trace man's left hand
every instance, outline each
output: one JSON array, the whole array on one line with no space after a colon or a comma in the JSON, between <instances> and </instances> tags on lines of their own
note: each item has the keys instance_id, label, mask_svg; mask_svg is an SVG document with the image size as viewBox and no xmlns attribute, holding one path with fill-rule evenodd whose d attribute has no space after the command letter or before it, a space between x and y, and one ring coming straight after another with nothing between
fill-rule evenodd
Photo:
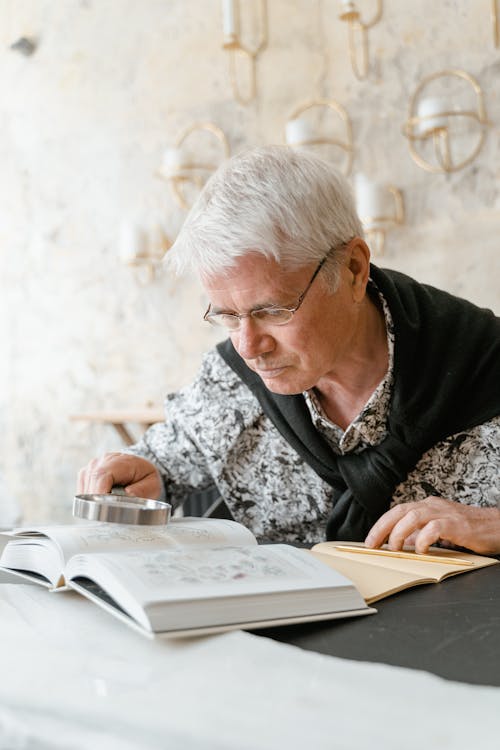
<instances>
[{"instance_id":1,"label":"man's left hand","mask_svg":"<svg viewBox=\"0 0 500 750\"><path fill-rule=\"evenodd\" d=\"M377 548L387 541L390 550L401 550L405 544L413 543L417 553L426 553L431 545L437 541L468 549L480 554L500 554L500 511L497 507L489 508L470 506L435 496L431 496L421 501L398 504L385 513L374 525L365 540L367 546Z\"/></svg>"}]
</instances>

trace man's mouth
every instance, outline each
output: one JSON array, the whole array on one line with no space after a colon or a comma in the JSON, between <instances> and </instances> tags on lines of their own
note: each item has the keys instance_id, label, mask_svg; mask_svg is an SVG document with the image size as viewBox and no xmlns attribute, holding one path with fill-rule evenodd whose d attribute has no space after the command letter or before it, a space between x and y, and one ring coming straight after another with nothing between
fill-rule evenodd
<instances>
[{"instance_id":1,"label":"man's mouth","mask_svg":"<svg viewBox=\"0 0 500 750\"><path fill-rule=\"evenodd\" d=\"M263 379L269 379L277 376L282 373L286 366L259 368L261 367L254 366L252 369Z\"/></svg>"}]
</instances>

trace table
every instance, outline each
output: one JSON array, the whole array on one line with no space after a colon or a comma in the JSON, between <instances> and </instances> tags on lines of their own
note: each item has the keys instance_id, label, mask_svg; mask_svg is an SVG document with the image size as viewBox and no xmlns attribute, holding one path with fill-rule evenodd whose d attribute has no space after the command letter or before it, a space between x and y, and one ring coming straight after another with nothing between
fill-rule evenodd
<instances>
[{"instance_id":1,"label":"table","mask_svg":"<svg viewBox=\"0 0 500 750\"><path fill-rule=\"evenodd\" d=\"M154 423L164 421L164 412L162 407L144 407L144 408L113 410L101 410L81 413L70 415L70 420L78 420L101 424L109 424L115 429L124 443L128 446L135 443L136 439L132 434L126 424L132 423L139 424L143 431Z\"/></svg>"},{"instance_id":2,"label":"table","mask_svg":"<svg viewBox=\"0 0 500 750\"><path fill-rule=\"evenodd\" d=\"M376 603L377 614L369 617L303 626L292 626L258 632L279 641L324 654L362 661L377 662L427 671L446 678L474 684L500 686L500 564L449 578L441 583L418 586Z\"/></svg>"}]
</instances>

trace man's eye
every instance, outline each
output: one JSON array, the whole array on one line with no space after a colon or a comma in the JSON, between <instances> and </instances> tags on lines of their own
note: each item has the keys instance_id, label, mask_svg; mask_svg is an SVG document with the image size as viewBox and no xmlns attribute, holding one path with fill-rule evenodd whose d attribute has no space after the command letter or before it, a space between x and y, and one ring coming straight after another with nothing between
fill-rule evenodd
<instances>
[{"instance_id":1,"label":"man's eye","mask_svg":"<svg viewBox=\"0 0 500 750\"><path fill-rule=\"evenodd\" d=\"M231 326L239 324L239 319L237 315L229 313L219 313L217 316L218 320L224 325Z\"/></svg>"},{"instance_id":2,"label":"man's eye","mask_svg":"<svg viewBox=\"0 0 500 750\"><path fill-rule=\"evenodd\" d=\"M254 311L254 317L263 320L274 320L274 321L282 319L289 316L289 311L284 308L268 308L260 310Z\"/></svg>"},{"instance_id":3,"label":"man's eye","mask_svg":"<svg viewBox=\"0 0 500 750\"><path fill-rule=\"evenodd\" d=\"M265 307L260 310L254 310L252 314L253 314L254 318L279 318L283 313L283 307Z\"/></svg>"}]
</instances>

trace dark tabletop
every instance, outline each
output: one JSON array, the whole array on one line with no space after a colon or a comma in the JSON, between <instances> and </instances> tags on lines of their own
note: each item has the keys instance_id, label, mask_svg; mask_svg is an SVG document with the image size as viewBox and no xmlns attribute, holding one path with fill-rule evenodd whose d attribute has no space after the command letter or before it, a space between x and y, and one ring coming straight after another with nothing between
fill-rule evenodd
<instances>
[{"instance_id":1,"label":"dark tabletop","mask_svg":"<svg viewBox=\"0 0 500 750\"><path fill-rule=\"evenodd\" d=\"M256 633L309 650L329 655L364 661L376 662L425 670L446 678L469 683L500 686L500 565L451 577L438 584L421 585L394 595L375 604L377 614L363 617L261 630Z\"/></svg>"}]
</instances>

